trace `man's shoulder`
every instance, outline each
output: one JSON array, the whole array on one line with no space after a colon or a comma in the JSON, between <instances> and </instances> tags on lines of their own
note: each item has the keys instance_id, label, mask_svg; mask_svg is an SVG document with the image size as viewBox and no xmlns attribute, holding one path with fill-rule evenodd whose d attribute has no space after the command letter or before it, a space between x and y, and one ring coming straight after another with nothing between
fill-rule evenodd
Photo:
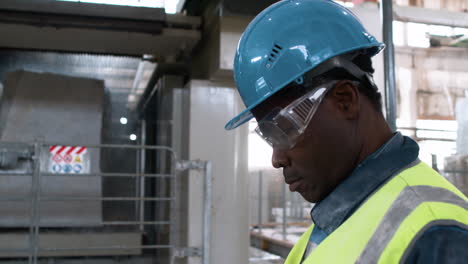
<instances>
[{"instance_id":1,"label":"man's shoulder","mask_svg":"<svg viewBox=\"0 0 468 264\"><path fill-rule=\"evenodd\" d=\"M411 248L408 256L405 261L406 264L416 264L423 263L427 264L438 263L452 263L450 264L466 263L468 256L468 227L452 226L434 226L423 232L421 236L417 239Z\"/></svg>"}]
</instances>

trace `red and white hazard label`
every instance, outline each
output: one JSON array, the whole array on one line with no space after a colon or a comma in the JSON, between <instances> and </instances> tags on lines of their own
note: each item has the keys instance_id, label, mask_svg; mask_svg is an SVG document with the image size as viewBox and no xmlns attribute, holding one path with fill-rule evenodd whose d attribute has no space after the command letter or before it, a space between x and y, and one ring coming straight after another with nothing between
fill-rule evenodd
<instances>
[{"instance_id":1,"label":"red and white hazard label","mask_svg":"<svg viewBox=\"0 0 468 264\"><path fill-rule=\"evenodd\" d=\"M49 152L55 155L56 154L58 154L62 156L79 154L83 154L85 153L87 149L86 147L72 146L51 146L49 150Z\"/></svg>"},{"instance_id":2,"label":"red and white hazard label","mask_svg":"<svg viewBox=\"0 0 468 264\"><path fill-rule=\"evenodd\" d=\"M80 146L51 146L49 149L49 171L52 173L63 174L61 173L70 174L78 174L89 173L89 155L87 155L87 148Z\"/></svg>"}]
</instances>

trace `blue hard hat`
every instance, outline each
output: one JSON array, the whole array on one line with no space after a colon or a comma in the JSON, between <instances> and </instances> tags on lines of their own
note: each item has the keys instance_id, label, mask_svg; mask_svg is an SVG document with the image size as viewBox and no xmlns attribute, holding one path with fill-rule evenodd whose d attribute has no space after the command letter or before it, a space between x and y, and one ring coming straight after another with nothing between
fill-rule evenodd
<instances>
[{"instance_id":1,"label":"blue hard hat","mask_svg":"<svg viewBox=\"0 0 468 264\"><path fill-rule=\"evenodd\" d=\"M344 7L330 0L284 0L272 5L260 13L248 26L240 39L234 62L234 78L241 97L247 109L235 117L225 125L225 129L229 130L238 127L253 118L251 110L281 89L327 60L336 56L355 51L361 50L370 56L374 56L384 48L384 44L379 42L371 35L367 31L353 13Z\"/></svg>"}]
</instances>

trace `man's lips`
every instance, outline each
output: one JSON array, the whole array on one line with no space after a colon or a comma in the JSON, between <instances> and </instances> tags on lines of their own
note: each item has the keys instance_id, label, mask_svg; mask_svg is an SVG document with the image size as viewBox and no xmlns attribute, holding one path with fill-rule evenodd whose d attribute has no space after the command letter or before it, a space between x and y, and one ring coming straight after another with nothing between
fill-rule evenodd
<instances>
[{"instance_id":1,"label":"man's lips","mask_svg":"<svg viewBox=\"0 0 468 264\"><path fill-rule=\"evenodd\" d=\"M297 191L297 190L302 183L303 178L297 178L293 179L286 179L285 181L289 186L290 191L293 192Z\"/></svg>"}]
</instances>

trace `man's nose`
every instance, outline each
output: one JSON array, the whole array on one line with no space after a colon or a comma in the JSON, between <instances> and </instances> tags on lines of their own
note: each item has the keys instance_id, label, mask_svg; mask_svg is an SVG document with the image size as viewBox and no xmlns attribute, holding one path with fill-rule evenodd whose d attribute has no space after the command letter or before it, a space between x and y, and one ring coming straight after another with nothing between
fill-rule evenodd
<instances>
[{"instance_id":1,"label":"man's nose","mask_svg":"<svg viewBox=\"0 0 468 264\"><path fill-rule=\"evenodd\" d=\"M272 162L272 166L275 168L280 168L289 166L289 159L287 158L286 151L273 147Z\"/></svg>"}]
</instances>

